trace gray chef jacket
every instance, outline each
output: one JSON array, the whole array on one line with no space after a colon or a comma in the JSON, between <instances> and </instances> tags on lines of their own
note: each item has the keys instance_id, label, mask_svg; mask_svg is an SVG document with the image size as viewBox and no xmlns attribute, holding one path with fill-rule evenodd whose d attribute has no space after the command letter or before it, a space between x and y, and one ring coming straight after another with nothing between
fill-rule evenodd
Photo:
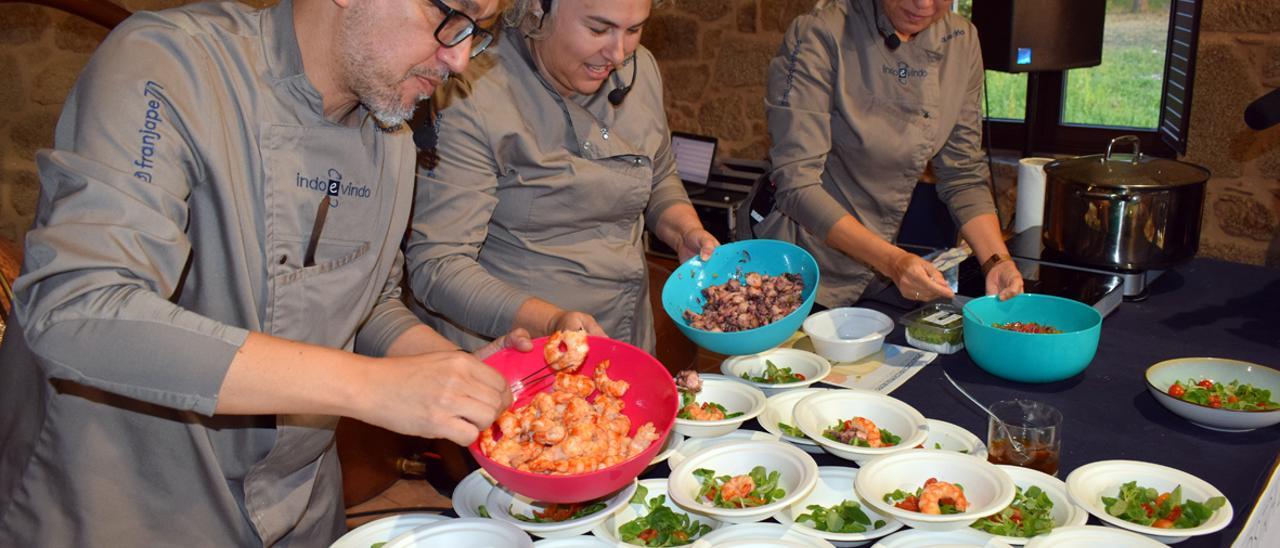
<instances>
[{"instance_id":1,"label":"gray chef jacket","mask_svg":"<svg viewBox=\"0 0 1280 548\"><path fill-rule=\"evenodd\" d=\"M415 208L405 252L409 283L419 303L414 310L431 326L467 349L509 331L521 303L536 296L564 308L591 313L610 336L653 352L655 344L642 239L645 223L653 224L670 205L689 202L675 170L657 65L649 51L640 46L633 62L621 68L595 95L561 97L535 68L527 43L516 29L508 27L487 61L479 58L464 75L467 85L452 85L436 97L435 129L438 133L437 166L419 171ZM638 70L634 86L619 107L608 103L607 94L631 77L632 68Z\"/></svg>"},{"instance_id":2,"label":"gray chef jacket","mask_svg":"<svg viewBox=\"0 0 1280 548\"><path fill-rule=\"evenodd\" d=\"M981 145L983 71L977 35L970 21L952 12L894 50L887 48L875 22L881 19L881 28L893 29L887 18L871 5L881 0L846 0L795 19L770 66L766 101L777 208L754 230L758 236L792 241L815 255L823 276L816 300L827 307L853 303L876 274L866 266L825 243L825 237L838 220L849 213L880 238L895 240L914 188L930 161L939 179L937 190L959 227L974 217L995 211L987 182L989 175Z\"/></svg>"},{"instance_id":3,"label":"gray chef jacket","mask_svg":"<svg viewBox=\"0 0 1280 548\"><path fill-rule=\"evenodd\" d=\"M236 3L200 4L162 12L136 14L111 33L94 55L69 96L57 126L54 149L37 154L42 187L34 228L28 233L13 320L0 351L0 546L325 546L344 530L340 472L334 444L335 416L212 416L230 362L250 331L376 355L418 320L397 300L403 261L398 249L410 209L414 151L407 129L383 133L367 116L347 127L324 119L320 93L306 80L293 26L291 1L260 12ZM330 180L338 185L312 265L303 265L303 253Z\"/></svg>"}]
</instances>

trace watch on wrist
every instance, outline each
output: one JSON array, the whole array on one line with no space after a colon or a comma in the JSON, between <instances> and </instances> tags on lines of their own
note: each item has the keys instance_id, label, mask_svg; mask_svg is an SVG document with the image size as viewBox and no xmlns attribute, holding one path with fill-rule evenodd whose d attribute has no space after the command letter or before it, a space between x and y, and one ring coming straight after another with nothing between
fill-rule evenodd
<instances>
[{"instance_id":1,"label":"watch on wrist","mask_svg":"<svg viewBox=\"0 0 1280 548\"><path fill-rule=\"evenodd\" d=\"M993 254L981 264L981 271L985 277L996 266L1004 262L1012 260L1011 256L1006 253L997 253Z\"/></svg>"}]
</instances>

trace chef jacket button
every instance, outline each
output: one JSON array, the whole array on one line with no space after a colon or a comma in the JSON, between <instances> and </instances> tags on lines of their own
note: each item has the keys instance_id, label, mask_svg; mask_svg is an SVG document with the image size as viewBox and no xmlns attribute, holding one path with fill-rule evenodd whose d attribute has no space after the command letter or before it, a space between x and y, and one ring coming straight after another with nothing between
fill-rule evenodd
<instances>
[{"instance_id":1,"label":"chef jacket button","mask_svg":"<svg viewBox=\"0 0 1280 548\"><path fill-rule=\"evenodd\" d=\"M930 118L930 114L928 111L924 111L923 113L923 117L927 119Z\"/></svg>"},{"instance_id":2,"label":"chef jacket button","mask_svg":"<svg viewBox=\"0 0 1280 548\"><path fill-rule=\"evenodd\" d=\"M609 133L607 128L601 128L601 130L600 131L603 139L608 140L609 138Z\"/></svg>"},{"instance_id":3,"label":"chef jacket button","mask_svg":"<svg viewBox=\"0 0 1280 548\"><path fill-rule=\"evenodd\" d=\"M590 148L590 142L588 141L584 141L582 146L584 147L582 148Z\"/></svg>"}]
</instances>

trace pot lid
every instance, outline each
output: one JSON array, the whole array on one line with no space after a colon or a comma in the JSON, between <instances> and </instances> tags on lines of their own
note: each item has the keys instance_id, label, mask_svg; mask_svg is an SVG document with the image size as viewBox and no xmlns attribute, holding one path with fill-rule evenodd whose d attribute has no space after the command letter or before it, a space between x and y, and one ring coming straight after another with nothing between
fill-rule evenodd
<instances>
[{"instance_id":1,"label":"pot lid","mask_svg":"<svg viewBox=\"0 0 1280 548\"><path fill-rule=\"evenodd\" d=\"M1094 186L1134 188L1165 188L1206 182L1210 175L1209 170L1196 164L1144 155L1140 154L1137 136L1123 136L1112 140L1105 154L1094 155L1058 160L1045 166L1046 175L1057 179ZM1133 154L1115 153L1111 150L1118 144L1133 144Z\"/></svg>"}]
</instances>

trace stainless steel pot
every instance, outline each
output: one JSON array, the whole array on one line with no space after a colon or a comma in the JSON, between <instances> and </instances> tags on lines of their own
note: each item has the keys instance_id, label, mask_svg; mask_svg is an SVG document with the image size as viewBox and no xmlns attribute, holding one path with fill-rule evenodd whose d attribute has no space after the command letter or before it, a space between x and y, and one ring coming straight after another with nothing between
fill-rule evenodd
<instances>
[{"instance_id":1,"label":"stainless steel pot","mask_svg":"<svg viewBox=\"0 0 1280 548\"><path fill-rule=\"evenodd\" d=\"M1046 191L1043 236L1044 246L1075 264L1119 271L1137 271L1165 269L1189 260L1197 253L1206 182L1211 173L1201 166L1174 160L1142 156L1137 136L1123 136L1112 140L1104 154L1055 161L1046 166ZM1133 154L1113 154L1113 147L1132 143Z\"/></svg>"}]
</instances>

